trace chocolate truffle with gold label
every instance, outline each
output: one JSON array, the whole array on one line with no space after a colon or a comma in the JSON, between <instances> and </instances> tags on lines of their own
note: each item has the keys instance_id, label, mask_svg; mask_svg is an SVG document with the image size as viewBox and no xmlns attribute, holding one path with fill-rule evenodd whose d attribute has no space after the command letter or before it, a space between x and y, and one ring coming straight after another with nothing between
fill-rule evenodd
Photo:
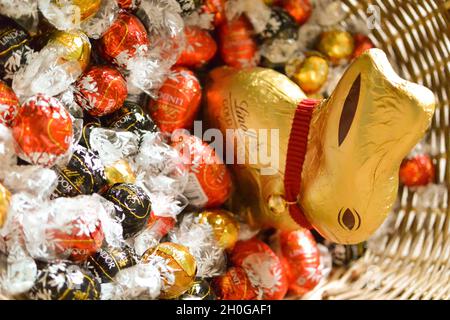
<instances>
[{"instance_id":1,"label":"chocolate truffle with gold label","mask_svg":"<svg viewBox=\"0 0 450 320\"><path fill-rule=\"evenodd\" d=\"M157 126L150 117L144 111L137 103L130 101L125 101L124 105L120 109L108 116L102 118L101 120L103 124L107 127L134 132L144 131L157 132L159 131Z\"/></svg>"},{"instance_id":2,"label":"chocolate truffle with gold label","mask_svg":"<svg viewBox=\"0 0 450 320\"><path fill-rule=\"evenodd\" d=\"M122 183L124 184L117 184L110 188L103 196L114 204L116 216L122 221L123 233L124 238L129 238L137 234L146 226L151 214L151 202L149 197L142 188L136 185Z\"/></svg>"},{"instance_id":3,"label":"chocolate truffle with gold label","mask_svg":"<svg viewBox=\"0 0 450 320\"><path fill-rule=\"evenodd\" d=\"M89 269L93 269L95 274L98 275L102 282L112 282L119 271L123 270L136 264L135 252L129 247L117 248L111 247L109 248L102 248L93 255L89 257L87 262Z\"/></svg>"},{"instance_id":4,"label":"chocolate truffle with gold label","mask_svg":"<svg viewBox=\"0 0 450 320\"><path fill-rule=\"evenodd\" d=\"M100 300L101 290L100 284L90 272L77 265L64 261L57 261L53 263L38 263L38 270L37 279L34 285L28 294L31 299L40 300Z\"/></svg>"},{"instance_id":5,"label":"chocolate truffle with gold label","mask_svg":"<svg viewBox=\"0 0 450 320\"><path fill-rule=\"evenodd\" d=\"M74 146L74 152L71 159L67 165L63 167L58 166L55 168L58 174L58 184L53 195L54 198L59 197L75 197L79 195L89 195L98 192L106 182L105 171L102 163L97 154L90 150L80 145Z\"/></svg>"}]
</instances>

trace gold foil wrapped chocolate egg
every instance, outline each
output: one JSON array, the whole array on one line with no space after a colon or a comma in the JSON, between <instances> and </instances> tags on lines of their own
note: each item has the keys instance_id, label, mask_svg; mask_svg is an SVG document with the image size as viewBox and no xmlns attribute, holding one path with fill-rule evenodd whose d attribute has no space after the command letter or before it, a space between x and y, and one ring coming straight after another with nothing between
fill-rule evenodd
<instances>
[{"instance_id":1,"label":"gold foil wrapped chocolate egg","mask_svg":"<svg viewBox=\"0 0 450 320\"><path fill-rule=\"evenodd\" d=\"M323 85L327 81L329 69L327 60L320 56L312 55L305 58L299 66L293 75L292 78L300 87L306 94L314 93L320 90Z\"/></svg>"},{"instance_id":2,"label":"gold foil wrapped chocolate egg","mask_svg":"<svg viewBox=\"0 0 450 320\"><path fill-rule=\"evenodd\" d=\"M136 176L129 163L122 159L117 161L110 165L105 165L105 175L109 186L113 186L113 185L121 183L134 184L136 181Z\"/></svg>"},{"instance_id":3,"label":"gold foil wrapped chocolate egg","mask_svg":"<svg viewBox=\"0 0 450 320\"><path fill-rule=\"evenodd\" d=\"M49 46L53 46L62 52L64 61L62 62L71 61L78 61L83 72L88 66L90 61L91 45L89 39L83 32L79 31L54 31L50 36L48 44Z\"/></svg>"},{"instance_id":4,"label":"gold foil wrapped chocolate egg","mask_svg":"<svg viewBox=\"0 0 450 320\"><path fill-rule=\"evenodd\" d=\"M335 30L326 31L321 34L318 47L319 51L325 55L334 63L338 63L344 59L348 59L352 54L354 50L354 40L351 34L345 31L335 29Z\"/></svg>"},{"instance_id":5,"label":"gold foil wrapped chocolate egg","mask_svg":"<svg viewBox=\"0 0 450 320\"><path fill-rule=\"evenodd\" d=\"M309 223L324 237L336 243L352 244L364 241L382 224L390 211L397 196L399 168L402 160L422 137L429 126L435 109L435 99L433 93L425 87L403 80L396 74L383 51L371 48L353 61L328 99L322 101L305 99L303 91L285 76L272 70L257 68L238 70L222 67L211 72L209 84L206 91L207 109L207 119L210 127L219 128L224 136L229 136L226 129L234 129L235 139L227 139L230 149L235 151L235 159L244 150L243 162L236 162L233 167L237 189L230 202L230 210L248 218L251 224L285 230L294 230Z\"/></svg>"},{"instance_id":6,"label":"gold foil wrapped chocolate egg","mask_svg":"<svg viewBox=\"0 0 450 320\"><path fill-rule=\"evenodd\" d=\"M0 183L0 228L2 228L6 220L9 206L10 202L11 193Z\"/></svg>"},{"instance_id":7,"label":"gold foil wrapped chocolate egg","mask_svg":"<svg viewBox=\"0 0 450 320\"><path fill-rule=\"evenodd\" d=\"M199 223L208 223L212 228L215 236L218 242L221 247L227 249L231 249L235 244L238 240L239 230L239 224L230 212L223 210L217 209L219 210L211 210L205 211L199 214Z\"/></svg>"},{"instance_id":8,"label":"gold foil wrapped chocolate egg","mask_svg":"<svg viewBox=\"0 0 450 320\"><path fill-rule=\"evenodd\" d=\"M160 295L160 299L173 299L178 297L188 290L192 285L195 280L195 278L197 267L195 259L186 247L182 245L170 242L160 243L156 249L149 249L143 256L142 260L145 262L151 260L153 255L163 258L168 268L172 270L173 274L173 280L172 277L164 278L164 285Z\"/></svg>"}]
</instances>

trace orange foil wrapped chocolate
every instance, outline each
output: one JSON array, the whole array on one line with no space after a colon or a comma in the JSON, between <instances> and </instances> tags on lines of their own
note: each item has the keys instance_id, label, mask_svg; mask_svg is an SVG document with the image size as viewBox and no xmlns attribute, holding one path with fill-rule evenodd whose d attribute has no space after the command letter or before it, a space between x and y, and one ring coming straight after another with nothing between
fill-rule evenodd
<instances>
[{"instance_id":1,"label":"orange foil wrapped chocolate","mask_svg":"<svg viewBox=\"0 0 450 320\"><path fill-rule=\"evenodd\" d=\"M215 15L214 16L214 18L213 22L216 27L220 25L226 21L225 8L225 0L204 0L204 4L201 8L202 12Z\"/></svg>"},{"instance_id":2,"label":"orange foil wrapped chocolate","mask_svg":"<svg viewBox=\"0 0 450 320\"><path fill-rule=\"evenodd\" d=\"M40 94L39 95L29 98L20 108L12 127L13 136L16 143L16 151L18 156L22 159L32 164L50 167L54 165L59 159L59 158L67 153L72 144L73 134L72 121L69 114L65 109L61 102L55 98Z\"/></svg>"},{"instance_id":3,"label":"orange foil wrapped chocolate","mask_svg":"<svg viewBox=\"0 0 450 320\"><path fill-rule=\"evenodd\" d=\"M4 82L0 80L0 124L3 124L7 126L10 126L15 118L18 112L19 106L19 101L16 95L12 89Z\"/></svg>"},{"instance_id":4,"label":"orange foil wrapped chocolate","mask_svg":"<svg viewBox=\"0 0 450 320\"><path fill-rule=\"evenodd\" d=\"M254 32L251 24L245 16L241 16L240 18L222 24L219 29L220 53L223 61L229 66L236 68L243 68L256 66L258 62L258 47L253 35Z\"/></svg>"},{"instance_id":5,"label":"orange foil wrapped chocolate","mask_svg":"<svg viewBox=\"0 0 450 320\"><path fill-rule=\"evenodd\" d=\"M208 62L213 58L217 51L217 44L208 31L195 26L185 26L185 32L187 44L180 57L176 64L176 65L180 66L196 68L204 65Z\"/></svg>"},{"instance_id":6,"label":"orange foil wrapped chocolate","mask_svg":"<svg viewBox=\"0 0 450 320\"><path fill-rule=\"evenodd\" d=\"M113 68L105 66L97 66L92 68L79 79L76 84L76 88L77 90L75 96L78 103L84 109L92 116L99 117L113 113L122 107L126 98L128 93L127 84L125 80L119 71Z\"/></svg>"},{"instance_id":7,"label":"orange foil wrapped chocolate","mask_svg":"<svg viewBox=\"0 0 450 320\"><path fill-rule=\"evenodd\" d=\"M309 230L303 228L295 231L281 232L279 238L281 253L289 267L288 279L289 285L289 290L293 295L301 296L310 291L319 283L322 278L320 254L317 244L313 236Z\"/></svg>"},{"instance_id":8,"label":"orange foil wrapped chocolate","mask_svg":"<svg viewBox=\"0 0 450 320\"><path fill-rule=\"evenodd\" d=\"M100 40L100 49L102 54L108 61L112 62L121 67L126 67L128 59L135 57L139 50L147 50L149 43L147 32L141 21L135 16L129 13L122 12L110 28L106 32Z\"/></svg>"},{"instance_id":9,"label":"orange foil wrapped chocolate","mask_svg":"<svg viewBox=\"0 0 450 320\"><path fill-rule=\"evenodd\" d=\"M162 132L167 132L171 133L177 129L191 129L195 118L200 107L202 92L201 86L199 81L193 72L183 67L174 67L169 77L164 83L160 90L156 100L150 100L148 107L151 116Z\"/></svg>"},{"instance_id":10,"label":"orange foil wrapped chocolate","mask_svg":"<svg viewBox=\"0 0 450 320\"><path fill-rule=\"evenodd\" d=\"M429 155L418 155L414 157L409 159L405 159L402 163L400 169L400 179L402 183L409 187L425 186L434 181L435 177L435 168L432 160Z\"/></svg>"},{"instance_id":11,"label":"orange foil wrapped chocolate","mask_svg":"<svg viewBox=\"0 0 450 320\"><path fill-rule=\"evenodd\" d=\"M248 158L250 151L264 155L252 163L236 164L233 169L239 189L234 193L230 203L232 211L245 217L251 224L261 227L273 227L283 230L295 230L301 227L314 228L327 239L337 243L352 244L367 240L383 222L390 211L397 196L399 167L403 159L422 137L429 126L435 109L435 98L432 92L425 87L403 80L395 73L383 51L376 49L370 49L353 61L329 98L322 101L308 99L299 87L285 76L272 70L260 68L239 70L223 67L212 71L210 84L207 90L207 116L210 127L219 128L224 136L227 129L238 129L235 141Z\"/></svg>"},{"instance_id":12,"label":"orange foil wrapped chocolate","mask_svg":"<svg viewBox=\"0 0 450 320\"><path fill-rule=\"evenodd\" d=\"M280 3L281 7L293 17L295 21L299 24L303 24L308 21L312 13L313 8L309 0L281 0Z\"/></svg>"},{"instance_id":13,"label":"orange foil wrapped chocolate","mask_svg":"<svg viewBox=\"0 0 450 320\"><path fill-rule=\"evenodd\" d=\"M288 288L288 281L284 266L280 259L267 244L258 239L254 238L246 241L238 241L230 254L230 259L233 265L244 269L249 279L257 294L257 299L268 300L279 300L283 299L287 292Z\"/></svg>"},{"instance_id":14,"label":"orange foil wrapped chocolate","mask_svg":"<svg viewBox=\"0 0 450 320\"><path fill-rule=\"evenodd\" d=\"M199 208L214 208L223 204L230 197L232 184L231 177L227 167L208 144L195 136L185 134L175 135L172 145L177 149L181 156L189 171L189 178L187 186L184 193L192 206Z\"/></svg>"},{"instance_id":15,"label":"orange foil wrapped chocolate","mask_svg":"<svg viewBox=\"0 0 450 320\"><path fill-rule=\"evenodd\" d=\"M256 300L256 291L253 287L244 269L239 267L231 267L226 273L220 276L214 278L211 284L212 288L216 295L218 300Z\"/></svg>"}]
</instances>

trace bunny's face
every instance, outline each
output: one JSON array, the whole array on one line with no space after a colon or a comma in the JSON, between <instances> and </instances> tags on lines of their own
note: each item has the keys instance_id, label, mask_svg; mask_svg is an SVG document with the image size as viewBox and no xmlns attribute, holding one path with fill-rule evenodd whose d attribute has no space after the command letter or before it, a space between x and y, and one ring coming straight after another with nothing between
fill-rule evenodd
<instances>
[{"instance_id":1,"label":"bunny's face","mask_svg":"<svg viewBox=\"0 0 450 320\"><path fill-rule=\"evenodd\" d=\"M356 60L348 69L330 98L324 101L315 112L311 125L307 152L302 174L301 189L298 202L308 219L321 234L331 241L342 243L357 243L365 240L382 224L396 199L398 186L398 172L401 161L421 138L430 124L435 106L434 94L424 87L403 80L393 70L383 52L373 48Z\"/></svg>"}]
</instances>

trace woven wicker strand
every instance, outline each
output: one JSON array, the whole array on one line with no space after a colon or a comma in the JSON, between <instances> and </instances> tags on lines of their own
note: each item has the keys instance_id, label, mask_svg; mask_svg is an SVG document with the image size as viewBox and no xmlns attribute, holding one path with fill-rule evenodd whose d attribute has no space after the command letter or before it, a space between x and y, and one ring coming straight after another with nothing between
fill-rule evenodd
<instances>
[{"instance_id":1,"label":"woven wicker strand","mask_svg":"<svg viewBox=\"0 0 450 320\"><path fill-rule=\"evenodd\" d=\"M369 248L363 257L357 261L347 270L340 270L327 281L305 298L351 299L450 299L450 220L448 186L445 195L436 198L427 205L419 203L417 191L406 188L400 188L398 203L388 222L390 231L369 241ZM371 38L377 46L385 51L402 77L429 87L435 92L438 101L438 105L431 129L425 140L431 147L431 154L436 167L436 184L450 185L450 173L447 160L450 152L449 112L450 104L450 1L436 0L374 0L370 1L350 0L343 0L344 6L348 13L345 25L356 18L366 19L369 5L378 6L381 14L380 28L372 30Z\"/></svg>"}]
</instances>

